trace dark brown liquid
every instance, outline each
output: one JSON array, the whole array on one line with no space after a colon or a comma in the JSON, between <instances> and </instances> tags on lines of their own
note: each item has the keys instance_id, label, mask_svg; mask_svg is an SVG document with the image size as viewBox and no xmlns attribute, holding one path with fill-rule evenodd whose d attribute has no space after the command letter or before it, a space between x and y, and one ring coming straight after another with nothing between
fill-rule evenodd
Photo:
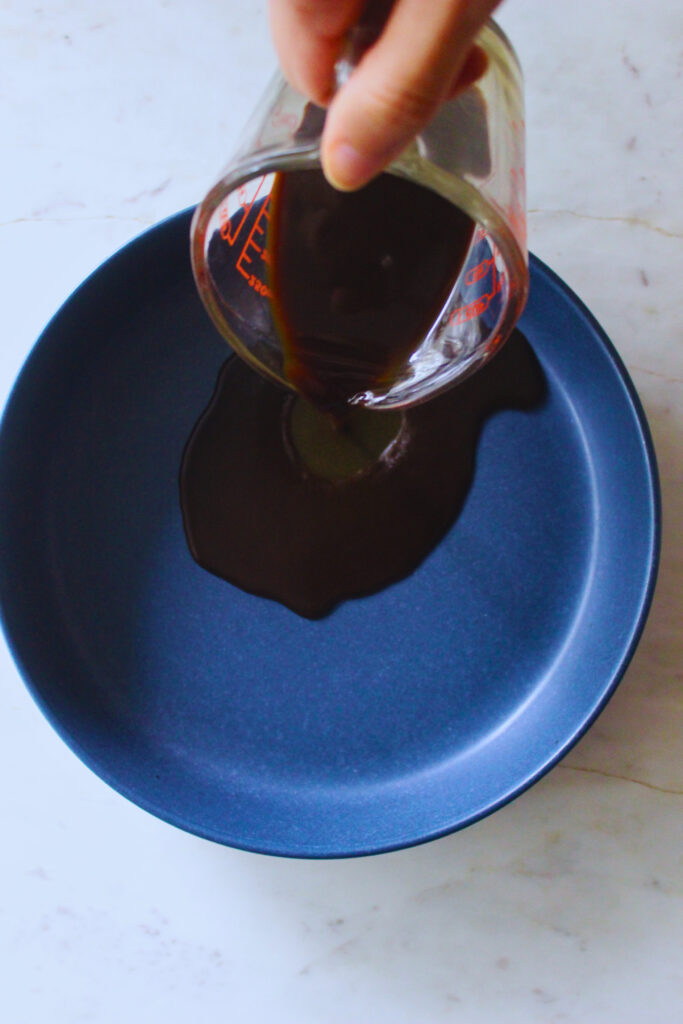
<instances>
[{"instance_id":1,"label":"dark brown liquid","mask_svg":"<svg viewBox=\"0 0 683 1024\"><path fill-rule=\"evenodd\" d=\"M460 274L472 238L473 222L466 214L433 191L387 173L356 193L341 193L330 186L319 170L279 173L272 191L268 237L272 307L283 345L286 377L297 391L322 407L340 410L356 395L394 381L436 320Z\"/></svg>"},{"instance_id":2,"label":"dark brown liquid","mask_svg":"<svg viewBox=\"0 0 683 1024\"><path fill-rule=\"evenodd\" d=\"M305 399L280 391L232 357L222 369L215 394L187 444L181 474L181 497L186 536L198 564L249 592L277 600L303 616L320 617L342 599L373 593L412 572L445 534L463 505L473 475L476 440L485 415L503 406L531 406L541 394L542 377L530 349L521 336L510 342L492 365L450 393L405 412L373 412L348 405L353 397L396 380L440 313L460 273L471 242L473 223L468 216L432 191L391 175L384 175L359 192L344 194L331 188L318 170L279 174L272 191L267 244L272 311L282 340L287 378Z\"/></svg>"},{"instance_id":3,"label":"dark brown liquid","mask_svg":"<svg viewBox=\"0 0 683 1024\"><path fill-rule=\"evenodd\" d=\"M181 499L186 534L192 554L200 565L248 592L274 599L304 616L318 618L341 600L373 593L411 573L448 531L461 509L473 479L477 438L486 416L505 407L530 408L544 395L544 376L529 345L516 331L492 363L457 387L423 405L403 412L399 436L371 469L334 484L305 469L293 448L290 426L293 398L252 372L235 357L228 360L220 374L215 394L187 443L181 473ZM398 415L365 411L366 418Z\"/></svg>"}]
</instances>

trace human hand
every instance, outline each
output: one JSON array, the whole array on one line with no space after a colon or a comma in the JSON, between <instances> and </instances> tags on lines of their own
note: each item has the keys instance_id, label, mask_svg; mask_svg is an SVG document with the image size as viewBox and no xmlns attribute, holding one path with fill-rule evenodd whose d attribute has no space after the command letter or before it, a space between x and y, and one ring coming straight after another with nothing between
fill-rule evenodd
<instances>
[{"instance_id":1,"label":"human hand","mask_svg":"<svg viewBox=\"0 0 683 1024\"><path fill-rule=\"evenodd\" d=\"M335 95L334 67L341 54L348 31L362 19L368 0L270 0L271 30L283 70L292 85L321 106L329 106L321 149L322 164L325 175L335 187L348 191L361 187L388 165L406 147L442 103L477 78L484 68L483 53L472 45L474 38L500 0L398 0L382 5L391 9L377 40L364 54L348 80Z\"/></svg>"}]
</instances>

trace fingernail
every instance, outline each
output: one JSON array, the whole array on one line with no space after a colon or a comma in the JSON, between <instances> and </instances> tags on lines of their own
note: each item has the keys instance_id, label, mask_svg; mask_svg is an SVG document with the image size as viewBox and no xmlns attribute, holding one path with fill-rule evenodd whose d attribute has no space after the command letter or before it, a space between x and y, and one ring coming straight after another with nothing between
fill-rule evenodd
<instances>
[{"instance_id":1,"label":"fingernail","mask_svg":"<svg viewBox=\"0 0 683 1024\"><path fill-rule=\"evenodd\" d=\"M361 187L371 180L381 167L381 163L369 154L362 153L348 143L338 142L332 146L328 153L323 155L323 170L328 181L336 188L343 191L351 191Z\"/></svg>"}]
</instances>

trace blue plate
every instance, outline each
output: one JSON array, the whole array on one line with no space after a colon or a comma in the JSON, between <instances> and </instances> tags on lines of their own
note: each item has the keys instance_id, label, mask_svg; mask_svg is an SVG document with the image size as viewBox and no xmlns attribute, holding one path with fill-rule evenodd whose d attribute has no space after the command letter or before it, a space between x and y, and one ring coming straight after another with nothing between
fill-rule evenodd
<instances>
[{"instance_id":1,"label":"blue plate","mask_svg":"<svg viewBox=\"0 0 683 1024\"><path fill-rule=\"evenodd\" d=\"M638 398L616 353L586 309L553 273L534 258L530 301L520 325L541 363L548 384L546 400L533 411L505 411L488 419L480 439L475 480L462 513L443 542L411 577L370 598L347 602L321 621L304 620L278 604L243 593L197 567L187 550L179 508L178 473L184 443L209 399L226 354L197 297L188 260L189 211L149 231L118 253L84 283L52 320L26 362L6 407L0 433L0 603L7 639L28 687L51 723L81 759L117 791L166 821L221 843L276 855L328 857L387 851L443 835L489 814L529 786L565 754L602 709L629 663L645 620L657 572L659 500L653 449Z\"/></svg>"}]
</instances>

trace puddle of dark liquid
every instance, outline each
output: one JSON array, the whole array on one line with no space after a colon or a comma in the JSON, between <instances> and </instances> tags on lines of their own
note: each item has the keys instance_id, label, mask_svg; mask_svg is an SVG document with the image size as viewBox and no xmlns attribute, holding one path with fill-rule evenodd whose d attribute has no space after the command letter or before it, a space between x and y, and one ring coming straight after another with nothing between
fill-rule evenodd
<instances>
[{"instance_id":1,"label":"puddle of dark liquid","mask_svg":"<svg viewBox=\"0 0 683 1024\"><path fill-rule=\"evenodd\" d=\"M230 358L222 368L213 397L186 445L180 476L181 505L188 546L199 565L246 591L278 601L304 617L320 618L341 601L374 593L412 573L449 530L461 510L473 479L477 440L485 419L503 408L532 409L545 395L545 378L531 347L520 332L516 330L492 362L465 382L421 406L405 410L398 439L371 468L336 483L306 470L292 448L289 420L292 397L251 371L238 358ZM388 413L367 411L369 417L383 417Z\"/></svg>"}]
</instances>

